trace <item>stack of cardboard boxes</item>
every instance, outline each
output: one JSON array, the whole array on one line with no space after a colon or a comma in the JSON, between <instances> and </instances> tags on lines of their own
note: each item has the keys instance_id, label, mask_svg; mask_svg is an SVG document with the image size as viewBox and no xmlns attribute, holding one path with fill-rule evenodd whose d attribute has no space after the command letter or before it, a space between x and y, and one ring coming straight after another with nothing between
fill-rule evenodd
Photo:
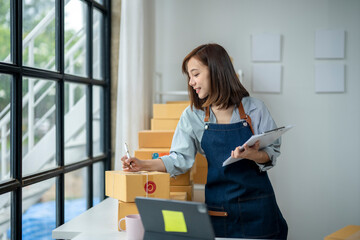
<instances>
[{"instance_id":1,"label":"stack of cardboard boxes","mask_svg":"<svg viewBox=\"0 0 360 240\"><path fill-rule=\"evenodd\" d=\"M134 173L121 171L106 171L105 176L105 195L114 198L118 200L118 221L127 215L132 214L139 214L135 203L135 199L137 196L144 197L150 197L168 199L170 198L170 177L168 173L158 172L138 172ZM126 230L125 221L121 221L121 228Z\"/></svg>"},{"instance_id":2,"label":"stack of cardboard boxes","mask_svg":"<svg viewBox=\"0 0 360 240\"><path fill-rule=\"evenodd\" d=\"M177 103L159 104L153 104L153 117L151 120L151 130L139 131L139 149L135 151L135 157L143 160L156 159L164 155L168 155L170 150L171 145L174 132L180 117L182 113L189 104L189 102L175 102ZM190 179L190 170L188 172L170 179L170 199L185 200L191 201L193 194L193 185Z\"/></svg>"},{"instance_id":3,"label":"stack of cardboard boxes","mask_svg":"<svg viewBox=\"0 0 360 240\"><path fill-rule=\"evenodd\" d=\"M190 171L172 178L168 173L153 172L139 172L135 173L120 171L107 171L105 180L106 184L105 194L110 197L118 199L118 221L127 215L138 213L135 202L135 197L139 196L160 198L189 201L193 200L193 183L202 184L206 184L207 170L207 160L199 153L196 157L194 166ZM139 149L135 151L135 157L144 160L156 159L164 155L168 155L170 150L173 136L178 122L182 113L189 104L189 102L175 102L164 104L153 104L153 119L151 119L151 130L139 131ZM125 221L121 221L121 228L125 230Z\"/></svg>"},{"instance_id":4,"label":"stack of cardboard boxes","mask_svg":"<svg viewBox=\"0 0 360 240\"><path fill-rule=\"evenodd\" d=\"M188 101L181 102L169 102L166 104L153 104L153 117L151 120L151 130L139 132L139 149L134 155L140 159L156 158L169 153L169 148L170 150L173 135L181 115L185 108L189 106L190 102ZM194 165L190 172L190 178L194 184L205 184L207 177L207 161L205 157L198 153L196 156ZM140 152L147 152L146 156ZM158 156L155 154L158 153Z\"/></svg>"}]
</instances>

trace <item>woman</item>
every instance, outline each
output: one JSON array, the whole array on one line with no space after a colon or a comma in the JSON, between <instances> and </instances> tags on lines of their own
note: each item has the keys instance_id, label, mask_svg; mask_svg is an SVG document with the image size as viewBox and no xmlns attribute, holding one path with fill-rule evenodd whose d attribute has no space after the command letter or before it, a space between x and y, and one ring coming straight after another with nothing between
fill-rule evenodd
<instances>
[{"instance_id":1,"label":"woman","mask_svg":"<svg viewBox=\"0 0 360 240\"><path fill-rule=\"evenodd\" d=\"M276 128L276 125L266 107L261 101L251 97L237 77L229 56L224 48L216 44L206 44L196 48L185 57L182 67L183 73L187 75L190 100L190 106L183 112L174 134L170 155L150 161L133 158L122 157L124 171L154 170L168 172L173 176L184 173L192 167L197 151L205 155L208 162L208 170L207 183L205 187L205 201L208 207L216 237L224 237L282 239L287 239L287 225L277 205L273 189L266 171L275 165L276 159L280 153L280 139L260 151L258 142L252 146L243 145L244 149L240 150L245 141L252 135ZM222 162L231 155L234 158L242 158L244 159L223 167Z\"/></svg>"}]
</instances>

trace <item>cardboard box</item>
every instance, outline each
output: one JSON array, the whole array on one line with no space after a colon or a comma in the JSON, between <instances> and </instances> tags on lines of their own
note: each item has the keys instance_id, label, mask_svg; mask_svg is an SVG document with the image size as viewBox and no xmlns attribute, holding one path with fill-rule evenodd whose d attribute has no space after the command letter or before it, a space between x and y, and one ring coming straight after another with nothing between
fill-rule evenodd
<instances>
[{"instance_id":1,"label":"cardboard box","mask_svg":"<svg viewBox=\"0 0 360 240\"><path fill-rule=\"evenodd\" d=\"M137 196L145 197L149 197L169 199L170 187L170 176L168 173L158 172L137 172L111 171L105 171L105 194L110 197L120 200L124 202L134 202Z\"/></svg>"},{"instance_id":2,"label":"cardboard box","mask_svg":"<svg viewBox=\"0 0 360 240\"><path fill-rule=\"evenodd\" d=\"M177 126L179 120L177 119L153 119L155 118L151 119L151 130L175 130Z\"/></svg>"},{"instance_id":3,"label":"cardboard box","mask_svg":"<svg viewBox=\"0 0 360 240\"><path fill-rule=\"evenodd\" d=\"M144 160L152 159L156 159L160 157L165 155L169 155L170 148L142 148L137 150L136 149L134 156L139 159Z\"/></svg>"},{"instance_id":4,"label":"cardboard box","mask_svg":"<svg viewBox=\"0 0 360 240\"><path fill-rule=\"evenodd\" d=\"M360 225L349 225L345 227L325 237L324 240L359 240L360 238Z\"/></svg>"},{"instance_id":5,"label":"cardboard box","mask_svg":"<svg viewBox=\"0 0 360 240\"><path fill-rule=\"evenodd\" d=\"M186 192L187 194L187 201L192 201L193 193L193 186L191 185L187 185L189 186L170 186L170 192Z\"/></svg>"},{"instance_id":6,"label":"cardboard box","mask_svg":"<svg viewBox=\"0 0 360 240\"><path fill-rule=\"evenodd\" d=\"M135 151L135 152L134 156L139 159L144 160L152 159L156 159L162 156L171 154L170 153L170 147L165 147L167 148L141 148ZM198 153L195 157L195 163L199 166L206 166L207 168L207 162L206 158L202 155Z\"/></svg>"},{"instance_id":7,"label":"cardboard box","mask_svg":"<svg viewBox=\"0 0 360 240\"><path fill-rule=\"evenodd\" d=\"M174 177L171 177L170 180L170 186L177 186L190 185L190 171L187 172L183 174L179 175L178 175Z\"/></svg>"},{"instance_id":8,"label":"cardboard box","mask_svg":"<svg viewBox=\"0 0 360 240\"><path fill-rule=\"evenodd\" d=\"M207 167L197 166L196 165L196 170L192 172L192 176L191 177L192 181L196 184L206 184L207 180L207 175L208 169Z\"/></svg>"},{"instance_id":9,"label":"cardboard box","mask_svg":"<svg viewBox=\"0 0 360 240\"><path fill-rule=\"evenodd\" d=\"M170 192L170 199L172 200L187 201L187 193L185 192Z\"/></svg>"},{"instance_id":10,"label":"cardboard box","mask_svg":"<svg viewBox=\"0 0 360 240\"><path fill-rule=\"evenodd\" d=\"M171 104L153 104L153 118L162 119L179 119L182 113L185 109L185 108L189 106L189 104L187 103L173 103Z\"/></svg>"},{"instance_id":11,"label":"cardboard box","mask_svg":"<svg viewBox=\"0 0 360 240\"><path fill-rule=\"evenodd\" d=\"M137 203L128 203L120 201L118 202L118 224L121 219L128 215L133 214L138 214L138 210L136 204ZM120 224L121 228L124 230L126 230L126 226L125 221L122 221ZM118 225L117 223L118 229L120 232L119 223Z\"/></svg>"},{"instance_id":12,"label":"cardboard box","mask_svg":"<svg viewBox=\"0 0 360 240\"><path fill-rule=\"evenodd\" d=\"M149 130L138 131L139 143L139 148L169 148L171 147L172 139L174 134L174 130L159 130L155 131Z\"/></svg>"},{"instance_id":13,"label":"cardboard box","mask_svg":"<svg viewBox=\"0 0 360 240\"><path fill-rule=\"evenodd\" d=\"M166 104L185 104L190 105L190 101L167 101Z\"/></svg>"},{"instance_id":14,"label":"cardboard box","mask_svg":"<svg viewBox=\"0 0 360 240\"><path fill-rule=\"evenodd\" d=\"M196 156L195 160L196 162L196 166L202 167L206 167L208 166L207 161L207 160L203 155L198 153Z\"/></svg>"}]
</instances>

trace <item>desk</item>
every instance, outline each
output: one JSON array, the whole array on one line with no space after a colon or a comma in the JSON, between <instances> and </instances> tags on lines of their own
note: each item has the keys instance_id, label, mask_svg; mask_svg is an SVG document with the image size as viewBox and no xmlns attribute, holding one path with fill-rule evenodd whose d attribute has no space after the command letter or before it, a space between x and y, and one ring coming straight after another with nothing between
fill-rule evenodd
<instances>
[{"instance_id":1,"label":"desk","mask_svg":"<svg viewBox=\"0 0 360 240\"><path fill-rule=\"evenodd\" d=\"M119 232L117 229L117 218L118 200L111 198L107 198L100 203L91 208L68 222L65 223L52 231L52 239L65 239L82 240L86 239L89 240L94 239L113 240L126 239L126 232Z\"/></svg>"},{"instance_id":2,"label":"desk","mask_svg":"<svg viewBox=\"0 0 360 240\"><path fill-rule=\"evenodd\" d=\"M119 232L117 229L117 218L118 200L111 198L107 198L102 202L83 213L66 223L65 223L52 231L52 238L55 239L87 240L99 240L97 239L106 240L126 240L126 232ZM226 238L216 238L216 240L223 240Z\"/></svg>"}]
</instances>

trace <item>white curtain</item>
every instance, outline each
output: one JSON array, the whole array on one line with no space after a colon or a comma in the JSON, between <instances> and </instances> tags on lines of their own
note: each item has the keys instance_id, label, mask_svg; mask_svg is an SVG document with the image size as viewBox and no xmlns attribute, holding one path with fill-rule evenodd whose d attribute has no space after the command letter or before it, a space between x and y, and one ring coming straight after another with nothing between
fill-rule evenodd
<instances>
[{"instance_id":1,"label":"white curtain","mask_svg":"<svg viewBox=\"0 0 360 240\"><path fill-rule=\"evenodd\" d=\"M146 129L149 115L149 111L147 103L149 98L149 90L151 87L145 77L144 36L145 31L144 22L144 13L145 7L143 2L147 0L122 0L121 5L120 39L119 54L118 83L116 122L115 164L115 170L121 169L121 162L120 158L124 155L124 141L128 144L131 155L138 147L138 131Z\"/></svg>"}]
</instances>

